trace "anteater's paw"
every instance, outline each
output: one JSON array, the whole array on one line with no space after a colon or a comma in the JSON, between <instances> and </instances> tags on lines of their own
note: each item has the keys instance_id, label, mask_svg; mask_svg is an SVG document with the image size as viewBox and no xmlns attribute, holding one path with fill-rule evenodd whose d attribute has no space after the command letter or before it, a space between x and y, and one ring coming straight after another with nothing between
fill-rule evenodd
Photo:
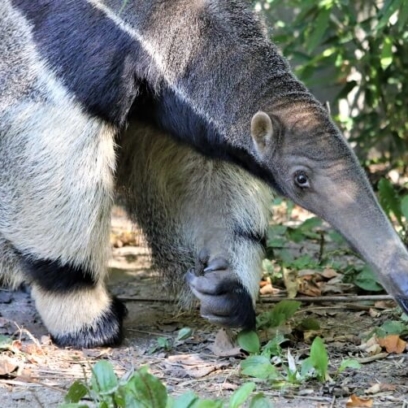
<instances>
[{"instance_id":1,"label":"anteater's paw","mask_svg":"<svg viewBox=\"0 0 408 408\"><path fill-rule=\"evenodd\" d=\"M230 269L228 261L222 258L216 258L204 266L202 275L196 273L196 270L191 270L187 272L186 279L193 293L200 301L201 305L200 310L200 314L212 323L226 327L251 329L255 328L255 312L252 299L248 292L231 269Z\"/></svg>"}]
</instances>

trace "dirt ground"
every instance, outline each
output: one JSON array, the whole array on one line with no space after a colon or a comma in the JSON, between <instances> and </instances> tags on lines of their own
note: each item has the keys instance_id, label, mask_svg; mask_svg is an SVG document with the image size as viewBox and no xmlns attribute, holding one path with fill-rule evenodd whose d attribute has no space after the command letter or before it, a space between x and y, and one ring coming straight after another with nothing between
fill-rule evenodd
<instances>
[{"instance_id":1,"label":"dirt ground","mask_svg":"<svg viewBox=\"0 0 408 408\"><path fill-rule=\"evenodd\" d=\"M4 345L0 336L0 407L56 407L61 404L68 388L74 380L89 375L90 366L100 359L107 359L112 362L118 375L146 364L150 366L150 371L164 381L170 393L175 396L191 390L203 397L226 398L245 380L239 373L239 366L242 356L216 357L210 349L218 330L200 318L197 310L182 312L171 302L150 270L149 255L145 247L134 244L114 249L110 265L112 272L109 284L112 291L126 302L129 312L126 322L126 339L122 347L85 350L60 349L51 344L47 332L35 310L28 291L10 292L0 290L0 335L15 339L12 344ZM257 382L257 390L262 391L273 401L274 407L344 407L351 394L364 395L374 384L381 384L376 393L368 395L374 407L408 407L407 354L377 354L374 358L370 358L358 348L361 341L360 335L379 325L390 316L384 313L372 318L366 305L328 303L306 304L296 313L298 317L315 317L321 325L321 335L325 340L330 359L331 372L335 371L344 358L360 358L364 364L359 370L348 370L333 378L331 383L308 382L297 387L274 388L262 381ZM117 234L131 230L131 225L119 210L113 219L113 231ZM310 344L299 341L288 344L293 356L304 357L310 348ZM185 341L175 342L178 330L187 326L193 330L193 336ZM158 338L167 338L171 346L170 350L155 349ZM259 312L269 309L272 304L260 302L257 307Z\"/></svg>"}]
</instances>

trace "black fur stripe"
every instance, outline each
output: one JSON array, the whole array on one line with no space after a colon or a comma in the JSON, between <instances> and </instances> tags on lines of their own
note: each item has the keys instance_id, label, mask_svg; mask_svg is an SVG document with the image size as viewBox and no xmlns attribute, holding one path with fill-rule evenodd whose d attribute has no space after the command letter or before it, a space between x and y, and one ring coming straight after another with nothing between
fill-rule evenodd
<instances>
[{"instance_id":1,"label":"black fur stripe","mask_svg":"<svg viewBox=\"0 0 408 408\"><path fill-rule=\"evenodd\" d=\"M120 344L123 339L123 319L127 314L127 309L123 303L117 299L113 298L110 308L100 319L90 326L86 326L78 332L69 334L59 335L52 335L52 339L57 345L62 347L69 346L76 348L89 348L105 346L115 346Z\"/></svg>"},{"instance_id":2,"label":"black fur stripe","mask_svg":"<svg viewBox=\"0 0 408 408\"><path fill-rule=\"evenodd\" d=\"M12 4L22 12L33 27L33 36L39 53L56 75L90 114L95 115L117 125L122 125L137 94L136 68L138 60L142 60L140 45L101 11L85 1L50 1L12 0Z\"/></svg>"},{"instance_id":3,"label":"black fur stripe","mask_svg":"<svg viewBox=\"0 0 408 408\"><path fill-rule=\"evenodd\" d=\"M23 266L26 273L38 286L44 290L51 292L63 293L70 292L80 289L87 288L91 288L95 286L97 282L91 270L85 267L75 266L67 264L61 264L58 260L34 259L27 256L23 256Z\"/></svg>"},{"instance_id":4,"label":"black fur stripe","mask_svg":"<svg viewBox=\"0 0 408 408\"><path fill-rule=\"evenodd\" d=\"M261 233L256 231L250 231L244 230L241 226L237 225L234 229L234 235L237 237L260 244L262 247L266 248L267 239L267 235L265 231Z\"/></svg>"}]
</instances>

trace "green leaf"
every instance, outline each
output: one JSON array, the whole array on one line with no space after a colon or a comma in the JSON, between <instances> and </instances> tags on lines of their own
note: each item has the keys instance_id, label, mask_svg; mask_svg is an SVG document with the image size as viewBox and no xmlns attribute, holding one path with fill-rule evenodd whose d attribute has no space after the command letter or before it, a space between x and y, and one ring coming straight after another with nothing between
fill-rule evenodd
<instances>
[{"instance_id":1,"label":"green leaf","mask_svg":"<svg viewBox=\"0 0 408 408\"><path fill-rule=\"evenodd\" d=\"M171 408L190 408L194 407L195 402L199 399L198 398L192 391L190 391L178 397L174 402ZM170 407L166 407L166 408L170 408Z\"/></svg>"},{"instance_id":2,"label":"green leaf","mask_svg":"<svg viewBox=\"0 0 408 408\"><path fill-rule=\"evenodd\" d=\"M292 241L296 243L299 243L303 241L306 237L303 231L299 228L288 228L287 233L288 238Z\"/></svg>"},{"instance_id":3,"label":"green leaf","mask_svg":"<svg viewBox=\"0 0 408 408\"><path fill-rule=\"evenodd\" d=\"M367 291L374 292L382 291L383 289L382 287L377 281L374 274L371 269L368 265L365 265L363 269L354 279L354 284L363 289Z\"/></svg>"},{"instance_id":4,"label":"green leaf","mask_svg":"<svg viewBox=\"0 0 408 408\"><path fill-rule=\"evenodd\" d=\"M300 374L302 378L305 378L314 368L314 366L311 358L309 357L302 361L301 366L301 370Z\"/></svg>"},{"instance_id":5,"label":"green leaf","mask_svg":"<svg viewBox=\"0 0 408 408\"><path fill-rule=\"evenodd\" d=\"M241 369L241 373L245 375L261 379L273 379L278 377L278 373L275 367L271 364L269 359L264 356L250 356L245 360L240 363Z\"/></svg>"},{"instance_id":6,"label":"green leaf","mask_svg":"<svg viewBox=\"0 0 408 408\"><path fill-rule=\"evenodd\" d=\"M157 347L152 349L154 350L150 352L154 352L157 348L159 348L166 350L170 350L171 349L171 345L169 339L165 337L158 337L157 340Z\"/></svg>"},{"instance_id":7,"label":"green leaf","mask_svg":"<svg viewBox=\"0 0 408 408\"><path fill-rule=\"evenodd\" d=\"M229 406L231 408L238 408L244 404L256 387L255 383L251 382L249 382L244 384L233 393L230 399Z\"/></svg>"},{"instance_id":8,"label":"green leaf","mask_svg":"<svg viewBox=\"0 0 408 408\"><path fill-rule=\"evenodd\" d=\"M258 316L257 323L258 328L271 328L278 327L284 324L287 320L291 318L301 305L301 303L296 301L288 300L284 300L275 305L272 311L264 313Z\"/></svg>"},{"instance_id":9,"label":"green leaf","mask_svg":"<svg viewBox=\"0 0 408 408\"><path fill-rule=\"evenodd\" d=\"M239 346L244 350L250 353L259 353L260 349L260 343L259 338L256 332L254 331L250 331L244 330L239 333L237 338Z\"/></svg>"},{"instance_id":10,"label":"green leaf","mask_svg":"<svg viewBox=\"0 0 408 408\"><path fill-rule=\"evenodd\" d=\"M385 335L389 335L394 334L401 335L407 328L407 326L403 323L399 321L387 321L380 327L385 333Z\"/></svg>"},{"instance_id":11,"label":"green leaf","mask_svg":"<svg viewBox=\"0 0 408 408\"><path fill-rule=\"evenodd\" d=\"M327 377L327 373L329 361L327 352L323 341L320 337L316 337L313 342L311 348L310 354L310 358L311 362L317 373L318 377L320 381L325 381Z\"/></svg>"},{"instance_id":12,"label":"green leaf","mask_svg":"<svg viewBox=\"0 0 408 408\"><path fill-rule=\"evenodd\" d=\"M268 342L262 349L262 355L263 355L269 358L272 356L278 356L281 354L282 350L280 346L283 343L287 341L283 334L279 333L271 340L269 341Z\"/></svg>"},{"instance_id":13,"label":"green leaf","mask_svg":"<svg viewBox=\"0 0 408 408\"><path fill-rule=\"evenodd\" d=\"M141 403L147 408L165 408L167 404L167 390L160 380L147 372L147 367L144 367L133 374L124 388L133 393L135 399Z\"/></svg>"},{"instance_id":14,"label":"green leaf","mask_svg":"<svg viewBox=\"0 0 408 408\"><path fill-rule=\"evenodd\" d=\"M307 330L320 330L320 325L318 321L316 319L312 318L306 318L302 320L299 325L299 329L304 331Z\"/></svg>"},{"instance_id":15,"label":"green leaf","mask_svg":"<svg viewBox=\"0 0 408 408\"><path fill-rule=\"evenodd\" d=\"M286 233L287 227L282 225L273 225L268 228L267 241L267 246L280 248L284 246L285 242L284 234Z\"/></svg>"},{"instance_id":16,"label":"green leaf","mask_svg":"<svg viewBox=\"0 0 408 408\"><path fill-rule=\"evenodd\" d=\"M116 375L110 362L101 360L96 363L92 370L93 375L91 380L92 388L94 391L102 395L110 394L116 391L118 384L118 380Z\"/></svg>"},{"instance_id":17,"label":"green leaf","mask_svg":"<svg viewBox=\"0 0 408 408\"><path fill-rule=\"evenodd\" d=\"M197 400L192 407L193 408L222 408L223 404L222 401L218 400L208 400L202 399L204 400Z\"/></svg>"},{"instance_id":18,"label":"green leaf","mask_svg":"<svg viewBox=\"0 0 408 408\"><path fill-rule=\"evenodd\" d=\"M0 350L8 350L13 341L12 338L9 337L4 335L0 335Z\"/></svg>"},{"instance_id":19,"label":"green leaf","mask_svg":"<svg viewBox=\"0 0 408 408\"><path fill-rule=\"evenodd\" d=\"M252 398L249 404L249 408L273 408L273 406L269 399L266 398L263 393L258 393Z\"/></svg>"},{"instance_id":20,"label":"green leaf","mask_svg":"<svg viewBox=\"0 0 408 408\"><path fill-rule=\"evenodd\" d=\"M303 232L310 231L322 225L322 221L320 218L316 217L311 217L303 222L298 228L302 230Z\"/></svg>"},{"instance_id":21,"label":"green leaf","mask_svg":"<svg viewBox=\"0 0 408 408\"><path fill-rule=\"evenodd\" d=\"M325 34L329 24L330 15L331 9L326 9L321 11L320 11L319 15L314 23L312 31L307 41L307 48L310 53L318 46L322 39Z\"/></svg>"},{"instance_id":22,"label":"green leaf","mask_svg":"<svg viewBox=\"0 0 408 408\"><path fill-rule=\"evenodd\" d=\"M328 234L331 240L338 245L341 245L345 243L346 242L343 236L336 231L333 230L328 233L330 234Z\"/></svg>"},{"instance_id":23,"label":"green leaf","mask_svg":"<svg viewBox=\"0 0 408 408\"><path fill-rule=\"evenodd\" d=\"M77 380L70 387L67 394L63 400L67 403L78 403L81 399L87 395L88 391L88 389L81 381Z\"/></svg>"},{"instance_id":24,"label":"green leaf","mask_svg":"<svg viewBox=\"0 0 408 408\"><path fill-rule=\"evenodd\" d=\"M361 365L357 360L353 359L346 359L342 361L338 370L338 373L340 373L347 369L348 368L356 369L360 369L361 367Z\"/></svg>"},{"instance_id":25,"label":"green leaf","mask_svg":"<svg viewBox=\"0 0 408 408\"><path fill-rule=\"evenodd\" d=\"M382 69L384 70L388 68L392 63L393 59L392 45L393 45L392 41L390 37L385 37L383 42L382 49L380 57L380 61Z\"/></svg>"},{"instance_id":26,"label":"green leaf","mask_svg":"<svg viewBox=\"0 0 408 408\"><path fill-rule=\"evenodd\" d=\"M267 240L267 247L276 248L281 248L285 245L285 241L286 242L284 238L274 237L272 238Z\"/></svg>"},{"instance_id":27,"label":"green leaf","mask_svg":"<svg viewBox=\"0 0 408 408\"><path fill-rule=\"evenodd\" d=\"M402 214L405 218L406 222L408 222L408 195L405 195L401 200L401 210Z\"/></svg>"},{"instance_id":28,"label":"green leaf","mask_svg":"<svg viewBox=\"0 0 408 408\"><path fill-rule=\"evenodd\" d=\"M114 400L118 408L149 408L149 404L144 401L139 400L135 395L129 384L127 384L118 388L118 390L115 394ZM110 406L106 408L111 408Z\"/></svg>"},{"instance_id":29,"label":"green leaf","mask_svg":"<svg viewBox=\"0 0 408 408\"><path fill-rule=\"evenodd\" d=\"M401 6L399 10L398 21L398 27L399 31L401 31L405 30L406 27L405 26L408 20L408 2L403 0Z\"/></svg>"},{"instance_id":30,"label":"green leaf","mask_svg":"<svg viewBox=\"0 0 408 408\"><path fill-rule=\"evenodd\" d=\"M390 181L384 178L378 182L379 196L380 202L384 210L388 214L393 213L398 220L399 224L403 226L402 219L401 220L402 215L399 196L398 195Z\"/></svg>"},{"instance_id":31,"label":"green leaf","mask_svg":"<svg viewBox=\"0 0 408 408\"><path fill-rule=\"evenodd\" d=\"M176 341L180 341L185 340L191 337L193 332L191 328L186 327L179 330L176 339Z\"/></svg>"},{"instance_id":32,"label":"green leaf","mask_svg":"<svg viewBox=\"0 0 408 408\"><path fill-rule=\"evenodd\" d=\"M389 24L390 17L397 11L400 6L401 0L389 0L385 2L384 3L384 4L381 11L382 16L379 21L377 27L375 27L375 30L378 31L382 29Z\"/></svg>"},{"instance_id":33,"label":"green leaf","mask_svg":"<svg viewBox=\"0 0 408 408\"><path fill-rule=\"evenodd\" d=\"M287 265L292 267L299 270L308 268L309 269L313 269L317 267L318 265L318 261L314 259L313 259L310 255L307 254L300 256L293 261L291 265Z\"/></svg>"},{"instance_id":34,"label":"green leaf","mask_svg":"<svg viewBox=\"0 0 408 408\"><path fill-rule=\"evenodd\" d=\"M279 323L276 327L280 326L292 317L301 306L301 302L289 300L283 300L275 305L271 313L272 319Z\"/></svg>"}]
</instances>

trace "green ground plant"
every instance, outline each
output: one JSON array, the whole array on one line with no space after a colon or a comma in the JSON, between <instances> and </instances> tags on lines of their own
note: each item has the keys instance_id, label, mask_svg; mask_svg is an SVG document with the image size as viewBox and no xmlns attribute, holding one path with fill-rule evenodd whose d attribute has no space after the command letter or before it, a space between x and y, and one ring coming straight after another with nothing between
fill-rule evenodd
<instances>
[{"instance_id":1,"label":"green ground plant","mask_svg":"<svg viewBox=\"0 0 408 408\"><path fill-rule=\"evenodd\" d=\"M60 408L87 408L91 406L101 408L224 408L238 408L245 404L249 408L272 408L271 402L261 393L254 393L256 384L252 382L246 382L232 394L228 401L217 399L201 399L191 391L175 398L169 395L165 386L161 380L149 373L147 367L143 367L136 371L131 372L119 379L115 373L112 365L107 361L101 360L94 365L90 381L75 381L71 386L65 398L65 402Z\"/></svg>"},{"instance_id":2,"label":"green ground plant","mask_svg":"<svg viewBox=\"0 0 408 408\"><path fill-rule=\"evenodd\" d=\"M288 340L278 330L275 337L262 346L256 331L244 332L238 334L238 342L241 348L251 354L241 362L241 374L269 382L273 388L278 388L296 385L315 379L321 382L331 381L329 374L329 358L323 340L316 336L311 345L309 356L302 360L296 359L289 350L284 351L280 345ZM291 319L302 304L296 301L286 300L277 304L273 309L258 316L257 325L258 330L282 327ZM358 369L360 365L355 359L345 359L333 374L339 374L348 368ZM310 321L305 323L310 326Z\"/></svg>"}]
</instances>

